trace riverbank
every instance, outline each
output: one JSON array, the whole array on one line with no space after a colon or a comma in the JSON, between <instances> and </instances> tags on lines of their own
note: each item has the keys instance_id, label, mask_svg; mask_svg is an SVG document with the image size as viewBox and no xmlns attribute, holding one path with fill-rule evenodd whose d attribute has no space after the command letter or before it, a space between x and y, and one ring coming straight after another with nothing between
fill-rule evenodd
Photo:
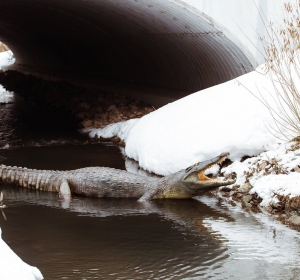
<instances>
[{"instance_id":1,"label":"riverbank","mask_svg":"<svg viewBox=\"0 0 300 280\"><path fill-rule=\"evenodd\" d=\"M300 214L299 216L300 207L300 139L297 138L290 142L283 143L276 149L264 152L254 157L245 158L241 161L235 161L230 165L221 169L219 174L225 178L234 175L237 179L235 184L228 187L222 187L213 192L215 195L225 201L239 206L247 210L258 211L265 211L276 216L276 218L285 224L300 227Z\"/></svg>"},{"instance_id":2,"label":"riverbank","mask_svg":"<svg viewBox=\"0 0 300 280\"><path fill-rule=\"evenodd\" d=\"M281 133L276 133L276 122L260 98L264 98L268 105L274 104L274 99L270 93L274 90L274 86L270 78L262 72L262 65L257 70L225 83L193 94L163 107L141 118L110 125L103 128L95 129L86 128L82 130L92 138L97 137L119 137L125 144L124 154L137 161L143 169L161 175L168 175L193 164L213 157L223 152L229 152L231 161L227 167L208 171L213 175L222 177L237 176L237 182L233 185L216 191L215 195L229 202L236 201L243 207L257 211L266 211L273 214L282 213L281 219L284 223L299 226L300 197L299 178L300 163L299 138L291 142L280 140ZM280 128L283 133L285 128Z\"/></svg>"},{"instance_id":3,"label":"riverbank","mask_svg":"<svg viewBox=\"0 0 300 280\"><path fill-rule=\"evenodd\" d=\"M208 171L213 175L221 177L236 176L237 180L236 184L216 191L215 195L229 202L236 202L243 207L256 211L262 209L274 214L285 213L284 222L288 224L300 225L300 218L297 211L300 211L300 194L298 190L300 155L298 140L291 142L281 141L269 131L274 127L274 120L269 111L257 97L255 93L263 94L267 98L273 86L271 79L259 71L263 67L229 82L190 95L157 110L149 104L122 95L105 93L76 86L63 82L41 80L31 75L25 75L15 71L0 72L0 81L8 90L22 92L24 97L34 102L41 102L54 107L66 110L77 117L80 131L98 140L111 141L118 145L123 147L124 156L133 159L145 170L160 175L168 175L193 164L197 162L209 159L222 152L230 152L231 164L225 167Z\"/></svg>"}]
</instances>

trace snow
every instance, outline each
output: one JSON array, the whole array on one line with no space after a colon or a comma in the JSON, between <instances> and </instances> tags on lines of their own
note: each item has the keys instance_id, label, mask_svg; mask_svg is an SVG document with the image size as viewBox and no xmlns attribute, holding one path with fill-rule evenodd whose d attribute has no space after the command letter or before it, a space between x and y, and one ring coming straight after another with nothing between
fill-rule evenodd
<instances>
[{"instance_id":1,"label":"snow","mask_svg":"<svg viewBox=\"0 0 300 280\"><path fill-rule=\"evenodd\" d=\"M9 103L13 101L14 94L13 93L8 91L1 85L0 86L0 103Z\"/></svg>"},{"instance_id":2,"label":"snow","mask_svg":"<svg viewBox=\"0 0 300 280\"><path fill-rule=\"evenodd\" d=\"M126 146L123 153L128 157L137 161L141 168L159 175L168 175L195 163L212 158L223 152L229 152L233 164L221 170L221 174L227 175L234 172L238 175L236 184L242 185L247 181L246 174L252 171L252 175L248 177L253 188L252 192L257 192L263 199L261 205L265 206L276 200L276 194L289 195L290 197L300 195L299 183L300 173L291 172L294 167L300 164L300 152L290 150L291 143L280 140L275 130L276 126L268 108L262 103L261 98L274 108L278 105L276 99L272 98L270 93L274 92L274 86L269 76L263 73L264 65L261 65L254 71L227 82L195 93L167 105L141 118L114 124L98 129L83 129L92 137L109 137L118 136L125 142ZM270 171L254 169L265 160L270 164L266 168ZM241 163L241 158L246 155L255 156ZM277 165L271 164L272 159L276 159ZM215 174L219 171L216 169L208 172ZM280 168L279 174L275 168Z\"/></svg>"},{"instance_id":3,"label":"snow","mask_svg":"<svg viewBox=\"0 0 300 280\"><path fill-rule=\"evenodd\" d=\"M41 273L38 269L27 264L21 260L1 238L1 228L0 231L0 279L7 280L35 280L44 279Z\"/></svg>"},{"instance_id":4,"label":"snow","mask_svg":"<svg viewBox=\"0 0 300 280\"><path fill-rule=\"evenodd\" d=\"M214 157L223 152L229 152L232 160L240 159L244 155L256 155L268 149L275 149L278 145L278 140L269 131L267 126L274 126L274 121L268 110L251 92L257 92L257 87L268 89L273 86L268 77L254 71L239 78L195 93L167 105L141 118L119 123L100 129L83 130L89 132L91 137L97 136L107 137L118 136L126 142L125 155L137 161L142 168L160 175L168 175L193 164Z\"/></svg>"},{"instance_id":5,"label":"snow","mask_svg":"<svg viewBox=\"0 0 300 280\"><path fill-rule=\"evenodd\" d=\"M222 169L221 171L225 176L235 172L237 175L237 180L235 184L242 185L246 182L246 173L250 174L249 181L252 187L250 193L257 193L262 199L261 206L266 206L278 202L277 195L288 196L291 198L296 196L300 196L300 173L293 171L300 163L300 151L291 149L294 142L282 143L277 149L264 152L257 156L246 160L244 162L236 161L228 167ZM265 162L266 165L263 169L261 165Z\"/></svg>"},{"instance_id":6,"label":"snow","mask_svg":"<svg viewBox=\"0 0 300 280\"><path fill-rule=\"evenodd\" d=\"M8 66L14 63L15 61L13 54L11 51L7 51L5 52L0 52L0 70L4 67ZM6 90L4 88L1 84L0 87L0 103L8 103L12 101L13 99L13 93Z\"/></svg>"},{"instance_id":7,"label":"snow","mask_svg":"<svg viewBox=\"0 0 300 280\"><path fill-rule=\"evenodd\" d=\"M13 55L12 51L8 50L10 51L0 52L0 70L15 63L15 59Z\"/></svg>"}]
</instances>

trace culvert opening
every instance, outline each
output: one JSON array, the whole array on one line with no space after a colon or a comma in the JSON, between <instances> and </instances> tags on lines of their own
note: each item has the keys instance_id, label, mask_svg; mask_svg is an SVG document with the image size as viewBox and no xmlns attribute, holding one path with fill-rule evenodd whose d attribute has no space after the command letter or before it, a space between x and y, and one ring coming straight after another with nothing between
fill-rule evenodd
<instances>
[{"instance_id":1,"label":"culvert opening","mask_svg":"<svg viewBox=\"0 0 300 280\"><path fill-rule=\"evenodd\" d=\"M247 72L243 66L251 64L242 51L229 40L217 29L208 23L204 17L199 14L195 14L171 1L161 0L145 1L134 1L130 0L116 1L107 0L99 1L57 1L34 0L30 1L6 1L0 3L0 34L5 42L12 42L11 47L19 61L15 68L29 73L37 73L52 77L72 78L83 83L101 83L105 81L129 85L144 85L182 91L192 92L204 89L229 80Z\"/></svg>"}]
</instances>

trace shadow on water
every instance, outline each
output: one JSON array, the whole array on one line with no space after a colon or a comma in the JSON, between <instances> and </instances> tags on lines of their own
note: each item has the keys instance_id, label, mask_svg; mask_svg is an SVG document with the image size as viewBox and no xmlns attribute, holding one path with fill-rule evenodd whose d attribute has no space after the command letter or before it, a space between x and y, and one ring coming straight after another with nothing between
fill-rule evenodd
<instances>
[{"instance_id":1,"label":"shadow on water","mask_svg":"<svg viewBox=\"0 0 300 280\"><path fill-rule=\"evenodd\" d=\"M87 138L78 132L77 121L73 115L63 110L49 106L43 103L33 103L16 94L8 95L10 92L3 92L0 84L0 117L1 121L0 126L0 147L7 145L15 147L24 146L54 145L67 143L74 144L79 144L87 140Z\"/></svg>"}]
</instances>

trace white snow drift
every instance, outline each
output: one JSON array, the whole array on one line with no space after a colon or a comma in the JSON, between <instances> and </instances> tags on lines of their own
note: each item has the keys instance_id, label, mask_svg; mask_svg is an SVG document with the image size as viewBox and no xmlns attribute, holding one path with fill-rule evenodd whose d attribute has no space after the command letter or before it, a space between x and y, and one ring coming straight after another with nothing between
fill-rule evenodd
<instances>
[{"instance_id":1,"label":"white snow drift","mask_svg":"<svg viewBox=\"0 0 300 280\"><path fill-rule=\"evenodd\" d=\"M230 152L232 161L240 158L245 155L256 155L266 150L277 148L277 138L270 133L267 126L274 126L274 121L267 108L250 92L257 93L259 89L262 94L274 86L266 76L254 71L231 81L197 92L161 108L142 118L110 125L102 129L93 129L89 132L91 137L97 136L108 137L116 135L125 140L126 144L125 152L127 156L136 160L142 168L160 175L167 175L177 171L197 162L209 159L223 152Z\"/></svg>"},{"instance_id":2,"label":"white snow drift","mask_svg":"<svg viewBox=\"0 0 300 280\"><path fill-rule=\"evenodd\" d=\"M262 205L266 206L272 201L276 200L275 194L280 194L293 196L300 195L299 183L300 173L291 173L291 169L300 163L300 154L286 150L287 144L281 141L270 132L275 126L274 120L268 109L260 100L262 95L276 109L276 105L270 93L274 92L274 87L269 77L262 73L263 65L256 70L230 81L195 93L163 107L139 119L113 124L101 129L84 129L92 137L107 137L118 136L126 142L125 155L137 161L142 168L160 175L168 175L193 164L197 162L209 159L223 152L230 152L230 159L235 162L222 172L228 173L233 172L237 173L237 184L242 184L246 181L245 172L251 168L255 161L261 160L265 157L277 158L287 171L287 174L257 174L253 176L250 182L253 187L252 192L256 192L263 198ZM260 155L242 163L239 160L245 155L254 156Z\"/></svg>"},{"instance_id":3,"label":"white snow drift","mask_svg":"<svg viewBox=\"0 0 300 280\"><path fill-rule=\"evenodd\" d=\"M39 280L44 279L41 273L38 269L27 264L20 259L1 238L1 228L0 231L0 279L7 280Z\"/></svg>"},{"instance_id":4,"label":"white snow drift","mask_svg":"<svg viewBox=\"0 0 300 280\"><path fill-rule=\"evenodd\" d=\"M7 67L15 63L15 59L13 54L12 51L8 50L10 51L0 52L0 71L3 68Z\"/></svg>"}]
</instances>

